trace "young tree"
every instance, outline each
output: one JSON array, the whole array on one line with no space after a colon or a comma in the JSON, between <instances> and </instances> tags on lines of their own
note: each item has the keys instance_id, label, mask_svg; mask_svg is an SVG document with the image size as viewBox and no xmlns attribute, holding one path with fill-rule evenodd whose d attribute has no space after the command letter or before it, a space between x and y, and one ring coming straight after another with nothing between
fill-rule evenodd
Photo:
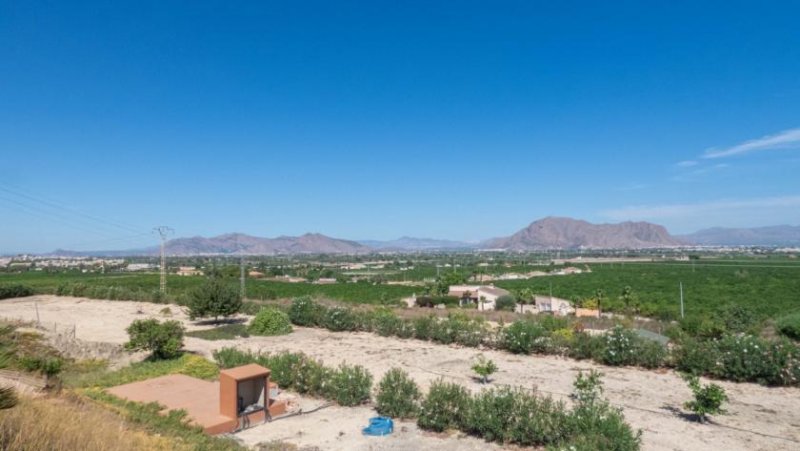
<instances>
[{"instance_id":1,"label":"young tree","mask_svg":"<svg viewBox=\"0 0 800 451\"><path fill-rule=\"evenodd\" d=\"M472 366L472 370L478 375L480 381L484 384L489 382L489 376L497 371L498 368L495 363L481 354L476 358L476 363Z\"/></svg>"},{"instance_id":2,"label":"young tree","mask_svg":"<svg viewBox=\"0 0 800 451\"><path fill-rule=\"evenodd\" d=\"M162 323L155 319L148 319L146 320L135 320L126 330L129 335L129 342L125 344L125 348L131 351L136 351L143 350L152 352L152 356L157 359L167 359L179 356L183 343L184 327L177 321L166 321Z\"/></svg>"},{"instance_id":3,"label":"young tree","mask_svg":"<svg viewBox=\"0 0 800 451\"><path fill-rule=\"evenodd\" d=\"M708 414L724 414L726 411L722 409L722 404L728 401L728 397L723 388L716 384L700 385L698 377L693 375L683 375L693 393L694 399L684 403L684 408L688 409L697 415L699 423L706 423Z\"/></svg>"},{"instance_id":4,"label":"young tree","mask_svg":"<svg viewBox=\"0 0 800 451\"><path fill-rule=\"evenodd\" d=\"M190 319L209 317L213 317L216 323L220 316L225 317L238 313L242 307L242 300L239 291L228 283L221 276L214 274L205 281L204 285L193 291L190 296L188 305Z\"/></svg>"}]
</instances>

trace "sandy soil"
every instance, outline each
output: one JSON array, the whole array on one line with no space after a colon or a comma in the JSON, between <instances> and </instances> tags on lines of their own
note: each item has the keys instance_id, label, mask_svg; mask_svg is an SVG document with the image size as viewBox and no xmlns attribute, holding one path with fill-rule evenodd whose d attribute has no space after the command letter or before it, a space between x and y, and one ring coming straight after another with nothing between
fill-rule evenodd
<instances>
[{"instance_id":1,"label":"sandy soil","mask_svg":"<svg viewBox=\"0 0 800 451\"><path fill-rule=\"evenodd\" d=\"M702 425L687 420L675 412L690 396L690 391L678 375L671 371L654 372L628 368L613 368L551 356L519 356L497 351L481 351L500 366L492 384L508 384L532 388L566 401L577 370L594 368L604 373L605 394L611 402L623 408L626 417L633 426L644 430L644 450L800 450L800 388L767 388L752 384L717 382L725 388L731 399L727 415L713 417L714 424ZM365 333L334 333L316 329L296 328L292 334L280 337L256 337L226 341L209 341L187 337L186 348L209 356L216 349L227 346L267 351L300 351L334 365L344 362L361 364L370 370L377 380L392 366L405 368L424 389L434 380L440 377L457 382L473 390L480 390L482 386L470 378L472 361L481 350L440 345L413 340L391 339ZM471 438L442 438L419 432L412 424L403 424L405 431L388 440L361 437L360 430L374 414L369 408L346 409L333 407L302 417L286 418L279 427L261 426L239 434L249 444L281 438L299 445L315 445L325 449L438 449L484 447L488 445ZM126 337L124 329L133 319L150 316L157 317L164 305L38 296L41 320L76 326L77 338L95 341L124 342ZM35 316L31 298L0 301L0 316L33 320ZM172 305L173 318L186 322L188 328L198 328Z\"/></svg>"}]
</instances>

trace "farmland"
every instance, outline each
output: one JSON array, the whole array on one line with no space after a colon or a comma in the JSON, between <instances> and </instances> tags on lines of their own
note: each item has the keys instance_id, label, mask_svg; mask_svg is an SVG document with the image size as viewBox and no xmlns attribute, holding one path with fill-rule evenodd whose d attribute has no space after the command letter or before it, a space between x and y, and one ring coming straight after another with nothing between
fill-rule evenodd
<instances>
[{"instance_id":1,"label":"farmland","mask_svg":"<svg viewBox=\"0 0 800 451\"><path fill-rule=\"evenodd\" d=\"M498 280L495 285L515 292L528 287L536 294L547 294L575 301L593 298L600 289L603 293L603 306L605 311L619 311L623 308L619 297L626 286L631 288L641 315L669 319L679 318L679 283L683 284L686 317L706 317L729 305L738 305L751 310L759 320L777 317L800 309L800 264L795 259L739 257L734 259L705 258L696 262L611 263L576 265L591 272L562 276L547 276L516 280ZM534 261L494 259L490 266L479 266L480 259L473 255L462 255L452 267L442 268L447 262L456 262L454 257L441 256L437 258L414 256L420 260L411 261L411 256L403 257L404 265L414 269L402 272L392 268L371 271L372 277L358 282L326 284L290 283L269 280L247 279L247 297L253 299L286 299L304 295L327 298L350 303L379 304L397 303L401 298L425 291L423 284L435 278L438 266L442 277L454 275L464 280L476 274L560 269L559 265L541 265ZM29 271L0 274L0 285L21 284L33 288L37 293L62 294L111 299L158 300L159 276L154 273L83 273L76 271L55 272ZM203 277L169 275L167 301L180 303L190 291L202 283ZM391 285L381 281L400 277L418 282L419 286ZM284 271L287 265L271 266L274 262L253 263L251 267L267 270L274 268ZM232 268L231 283L237 283L238 268ZM332 275L340 277L346 272L335 268Z\"/></svg>"}]
</instances>

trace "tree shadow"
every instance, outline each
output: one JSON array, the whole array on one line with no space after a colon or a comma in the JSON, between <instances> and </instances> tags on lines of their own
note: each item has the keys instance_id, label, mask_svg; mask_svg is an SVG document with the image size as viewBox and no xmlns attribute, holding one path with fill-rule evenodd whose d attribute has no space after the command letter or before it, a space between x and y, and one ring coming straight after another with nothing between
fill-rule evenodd
<instances>
[{"instance_id":1,"label":"tree shadow","mask_svg":"<svg viewBox=\"0 0 800 451\"><path fill-rule=\"evenodd\" d=\"M680 409L670 405L662 405L662 409L667 411L677 417L682 419L686 421L694 422L700 424L715 424L707 416L705 421L702 421L700 416L696 414L692 413L687 413Z\"/></svg>"},{"instance_id":2,"label":"tree shadow","mask_svg":"<svg viewBox=\"0 0 800 451\"><path fill-rule=\"evenodd\" d=\"M218 326L236 324L242 324L247 322L247 318L221 318L216 320L214 319L207 319L199 320L194 322L195 325L209 325Z\"/></svg>"}]
</instances>

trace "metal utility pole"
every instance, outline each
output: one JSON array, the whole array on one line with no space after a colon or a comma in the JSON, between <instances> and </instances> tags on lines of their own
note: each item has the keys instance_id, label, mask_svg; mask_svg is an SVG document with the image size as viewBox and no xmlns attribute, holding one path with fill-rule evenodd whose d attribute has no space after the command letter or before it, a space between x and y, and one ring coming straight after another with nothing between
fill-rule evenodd
<instances>
[{"instance_id":1,"label":"metal utility pole","mask_svg":"<svg viewBox=\"0 0 800 451\"><path fill-rule=\"evenodd\" d=\"M174 230L167 226L157 226L152 230L160 236L160 293L164 296L166 293L166 261L165 248L166 238L174 232Z\"/></svg>"},{"instance_id":2,"label":"metal utility pole","mask_svg":"<svg viewBox=\"0 0 800 451\"><path fill-rule=\"evenodd\" d=\"M246 299L245 298L245 273L244 260L243 255L240 259L240 295L242 300Z\"/></svg>"},{"instance_id":3,"label":"metal utility pole","mask_svg":"<svg viewBox=\"0 0 800 451\"><path fill-rule=\"evenodd\" d=\"M240 297L243 301L245 298L245 276L244 259L244 255L240 253ZM239 252L241 250L238 241L240 236L236 235L235 240L235 252Z\"/></svg>"},{"instance_id":4,"label":"metal utility pole","mask_svg":"<svg viewBox=\"0 0 800 451\"><path fill-rule=\"evenodd\" d=\"M683 293L682 282L679 282L680 296L680 309L681 317L683 320L684 316L684 300Z\"/></svg>"}]
</instances>

